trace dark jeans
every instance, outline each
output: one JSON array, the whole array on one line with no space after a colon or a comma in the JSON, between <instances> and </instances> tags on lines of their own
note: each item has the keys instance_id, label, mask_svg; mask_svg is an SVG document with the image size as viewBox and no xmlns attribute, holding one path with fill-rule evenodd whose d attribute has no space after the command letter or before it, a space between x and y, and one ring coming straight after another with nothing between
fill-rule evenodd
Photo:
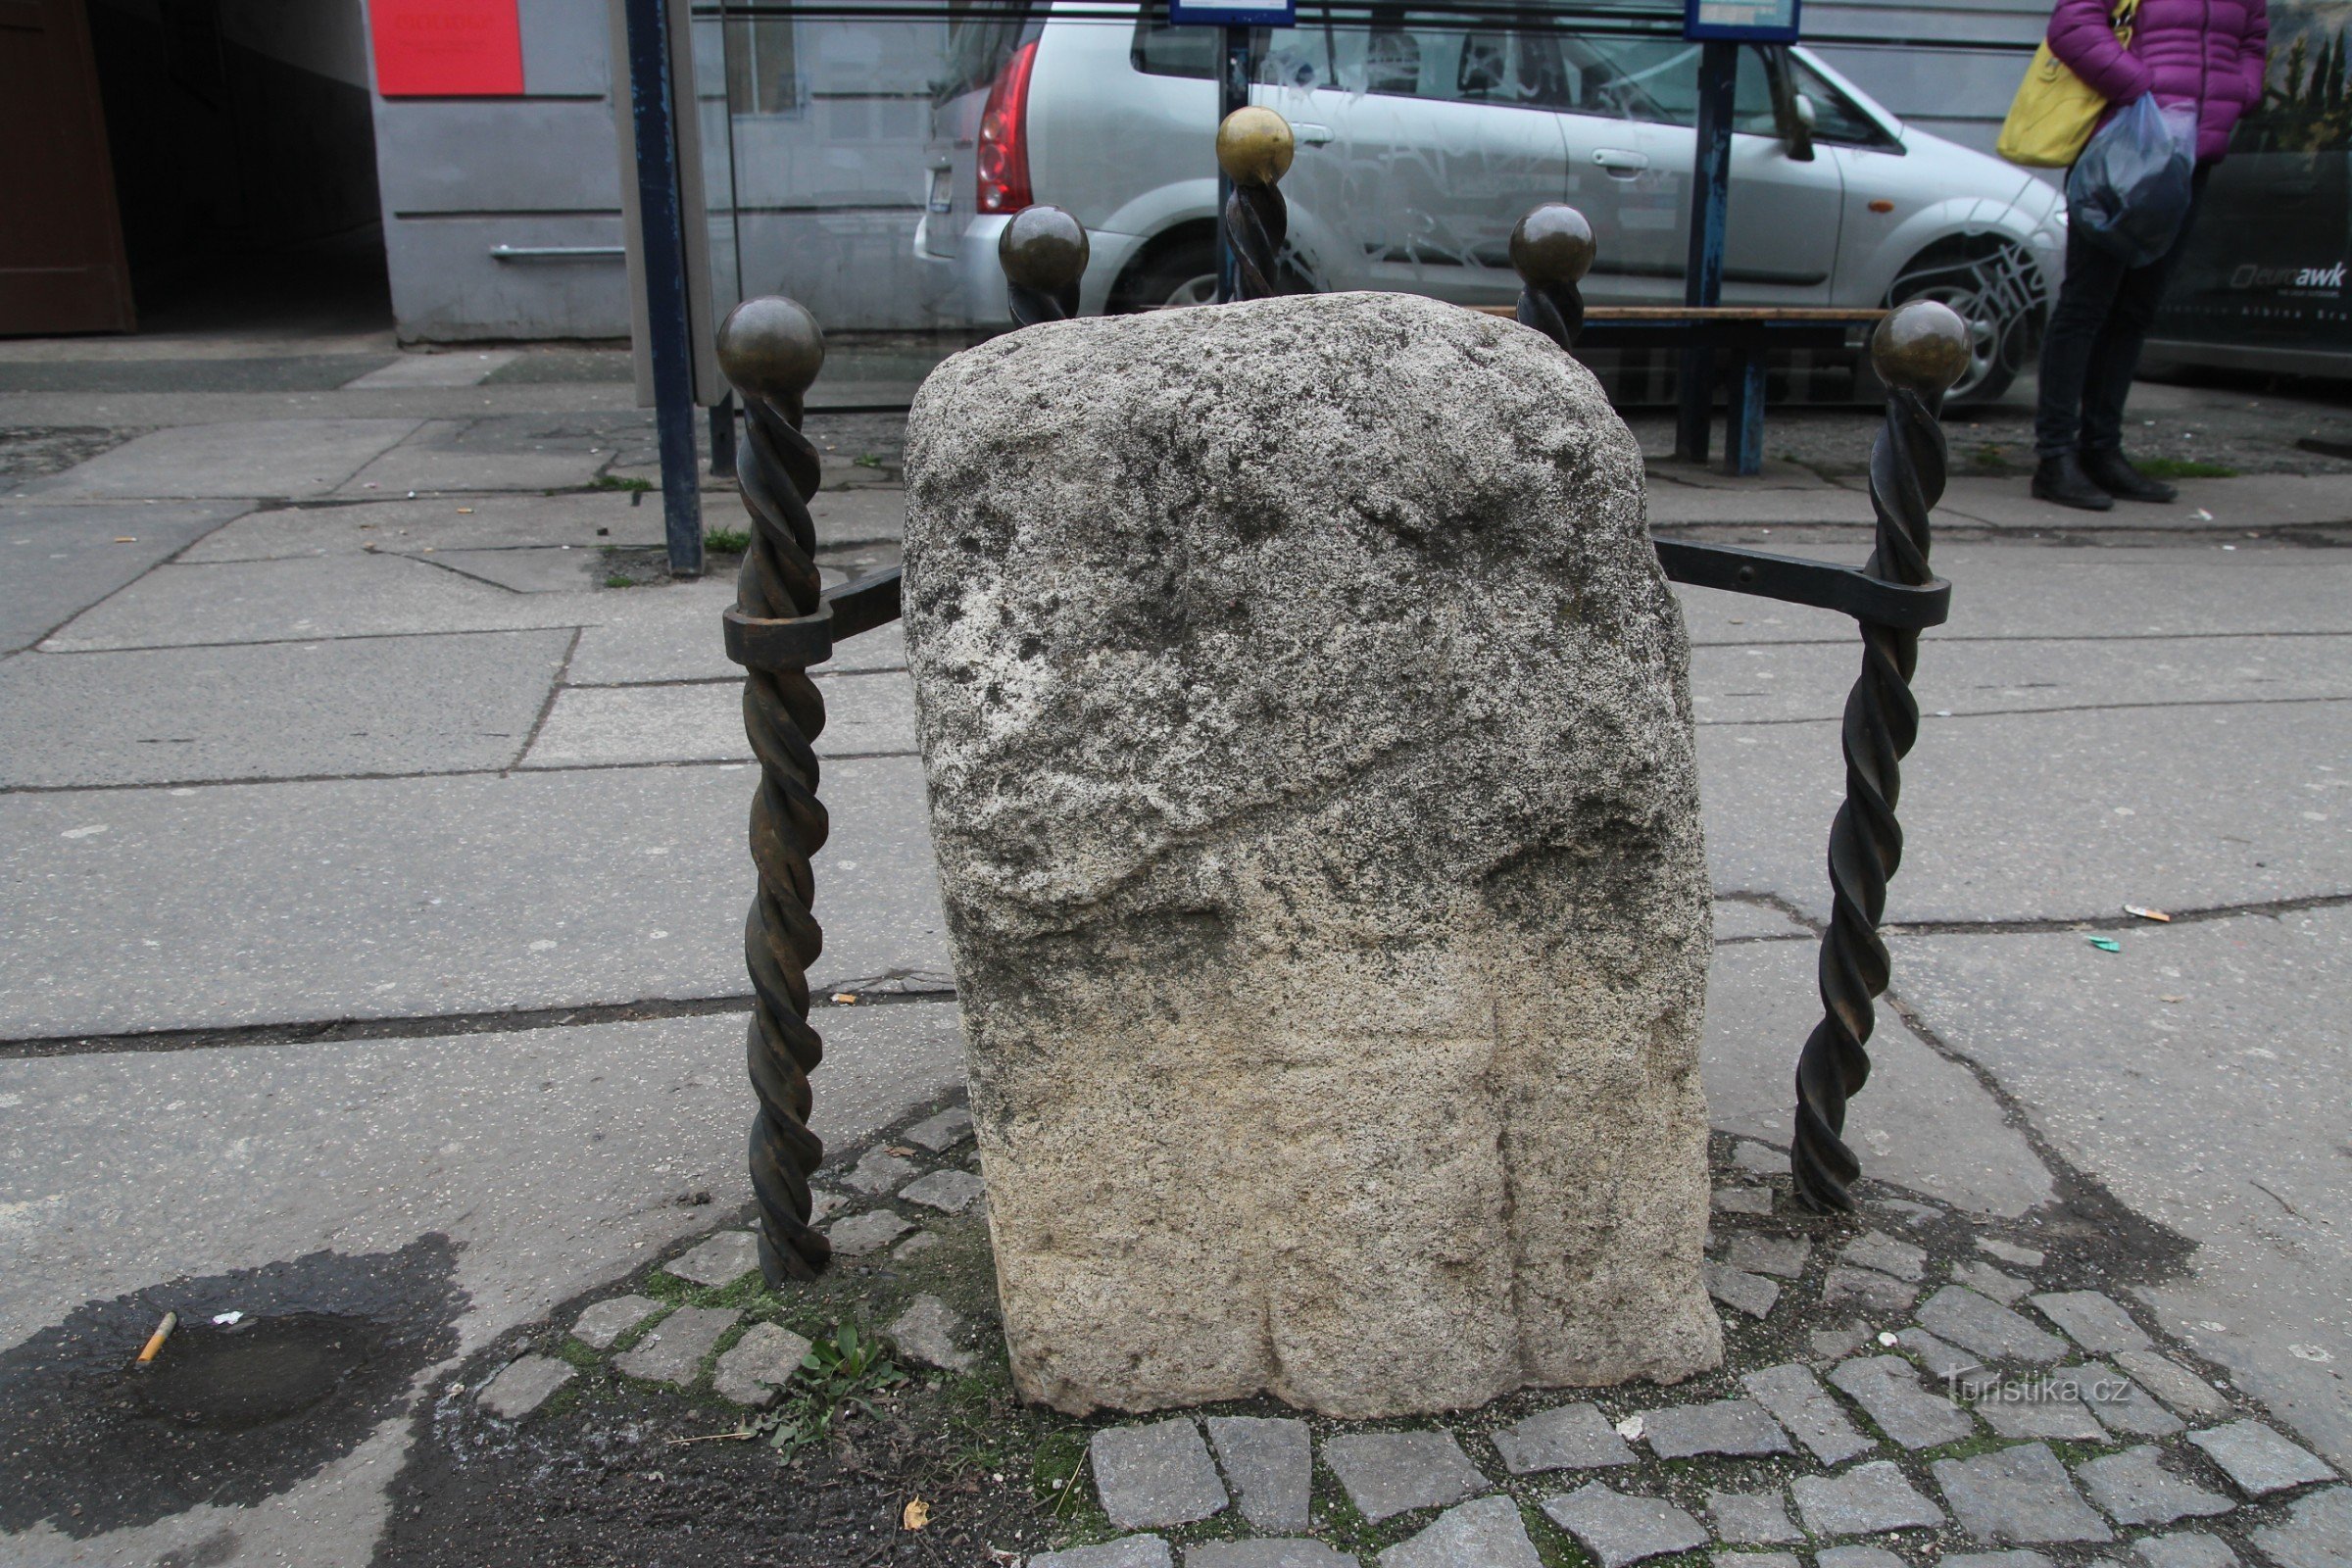
<instances>
[{"instance_id":1,"label":"dark jeans","mask_svg":"<svg viewBox=\"0 0 2352 1568\"><path fill-rule=\"evenodd\" d=\"M2179 234L2168 254L2145 266L2131 267L2077 228L2070 227L2066 253L2066 274L2046 329L2041 353L2035 435L2036 456L2047 459L2073 451L2117 452L2122 444L2124 408L2145 338L2174 267L2196 220L2210 165L2200 165L2193 173L2191 201Z\"/></svg>"}]
</instances>

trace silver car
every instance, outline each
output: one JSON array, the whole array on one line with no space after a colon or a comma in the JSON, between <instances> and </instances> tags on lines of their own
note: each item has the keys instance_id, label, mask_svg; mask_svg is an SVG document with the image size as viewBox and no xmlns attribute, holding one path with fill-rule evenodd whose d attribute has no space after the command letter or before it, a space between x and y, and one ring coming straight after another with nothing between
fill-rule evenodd
<instances>
[{"instance_id":1,"label":"silver car","mask_svg":"<svg viewBox=\"0 0 2352 1568\"><path fill-rule=\"evenodd\" d=\"M1593 223L1600 257L1584 289L1592 303L1680 303L1687 252L1699 46L1676 39L1495 24L1493 30L1424 24L1375 6L1366 23L1274 30L1251 98L1291 121L1300 147L1282 187L1291 207L1289 266L1296 288L1402 290L1469 304L1507 304L1518 292L1505 245L1515 220L1539 201L1569 201ZM1213 296L1217 28L1167 25L1160 6L1139 7L1120 21L1099 0L1059 0L1044 21L967 21L954 25L949 79L939 85L918 258L937 270L931 304L942 320L989 327L1006 319L996 241L1008 216L1034 201L1069 209L1093 234L1081 309L1115 313L1203 302ZM2058 191L2025 172L1904 125L1806 50L1742 47L1736 97L1725 303L1862 307L1937 297L1972 323L1976 355L1955 398L1995 398L2024 365L2062 266L2065 213Z\"/></svg>"}]
</instances>

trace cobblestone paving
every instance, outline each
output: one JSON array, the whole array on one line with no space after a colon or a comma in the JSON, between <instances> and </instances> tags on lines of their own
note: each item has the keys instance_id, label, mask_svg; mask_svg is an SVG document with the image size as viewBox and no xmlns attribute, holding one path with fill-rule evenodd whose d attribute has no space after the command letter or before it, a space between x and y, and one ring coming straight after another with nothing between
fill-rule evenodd
<instances>
[{"instance_id":1,"label":"cobblestone paving","mask_svg":"<svg viewBox=\"0 0 2352 1568\"><path fill-rule=\"evenodd\" d=\"M1447 1419L1367 1425L1300 1416L1267 1403L1091 1421L1056 1547L1025 1558L1029 1568L2352 1568L2352 1486L2120 1298L2088 1288L2056 1240L2031 1248L1941 1207L1872 1185L1857 1218L1813 1217L1791 1206L1785 1178L1756 1179L1779 1154L1717 1138L1718 1180L1735 1200L1715 1204L1710 1259L1775 1291L1759 1315L1727 1314L1727 1366L1688 1384L1525 1395ZM786 1394L809 1342L763 1307L750 1231L728 1226L575 1311L559 1343L505 1356L474 1395L482 1410L520 1423L590 1369L700 1391L747 1408ZM829 1161L827 1225L849 1267L887 1272L923 1250L970 1250L969 1269L985 1268L984 1217L966 1113L951 1107ZM996 1328L922 1294L884 1328L902 1364L955 1377L1003 1376Z\"/></svg>"}]
</instances>

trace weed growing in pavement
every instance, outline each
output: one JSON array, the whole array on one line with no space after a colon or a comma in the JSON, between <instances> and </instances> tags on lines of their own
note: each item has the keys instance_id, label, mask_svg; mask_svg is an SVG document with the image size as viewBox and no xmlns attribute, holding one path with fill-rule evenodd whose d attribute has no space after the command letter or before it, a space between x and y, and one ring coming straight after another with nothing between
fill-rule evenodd
<instances>
[{"instance_id":1,"label":"weed growing in pavement","mask_svg":"<svg viewBox=\"0 0 2352 1568\"><path fill-rule=\"evenodd\" d=\"M867 468L878 469L883 466L883 460L879 455L872 453L861 453L853 460L855 466Z\"/></svg>"},{"instance_id":2,"label":"weed growing in pavement","mask_svg":"<svg viewBox=\"0 0 2352 1568\"><path fill-rule=\"evenodd\" d=\"M629 588L639 585L636 579L623 573L611 573L604 580L604 586L609 589L622 589Z\"/></svg>"},{"instance_id":3,"label":"weed growing in pavement","mask_svg":"<svg viewBox=\"0 0 2352 1568\"><path fill-rule=\"evenodd\" d=\"M652 481L640 477L600 474L589 481L588 488L593 490L643 493L652 491L655 487Z\"/></svg>"},{"instance_id":4,"label":"weed growing in pavement","mask_svg":"<svg viewBox=\"0 0 2352 1568\"><path fill-rule=\"evenodd\" d=\"M874 1416L873 1397L908 1381L892 1358L887 1343L869 1333L861 1337L856 1325L844 1323L831 1338L816 1341L803 1360L788 1396L778 1407L754 1419L746 1435L764 1439L788 1464L806 1447L828 1437L845 1409Z\"/></svg>"},{"instance_id":5,"label":"weed growing in pavement","mask_svg":"<svg viewBox=\"0 0 2352 1568\"><path fill-rule=\"evenodd\" d=\"M721 528L705 528L704 543L707 551L715 554L741 554L747 551L752 537L748 530Z\"/></svg>"}]
</instances>

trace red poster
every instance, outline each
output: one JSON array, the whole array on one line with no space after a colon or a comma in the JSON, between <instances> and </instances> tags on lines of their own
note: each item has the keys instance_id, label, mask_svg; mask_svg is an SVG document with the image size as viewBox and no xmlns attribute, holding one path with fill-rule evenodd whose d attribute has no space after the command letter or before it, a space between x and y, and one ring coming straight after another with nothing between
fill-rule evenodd
<instances>
[{"instance_id":1,"label":"red poster","mask_svg":"<svg viewBox=\"0 0 2352 1568\"><path fill-rule=\"evenodd\" d=\"M516 0L370 0L369 10L378 90L385 96L510 96L522 94L524 85Z\"/></svg>"}]
</instances>

